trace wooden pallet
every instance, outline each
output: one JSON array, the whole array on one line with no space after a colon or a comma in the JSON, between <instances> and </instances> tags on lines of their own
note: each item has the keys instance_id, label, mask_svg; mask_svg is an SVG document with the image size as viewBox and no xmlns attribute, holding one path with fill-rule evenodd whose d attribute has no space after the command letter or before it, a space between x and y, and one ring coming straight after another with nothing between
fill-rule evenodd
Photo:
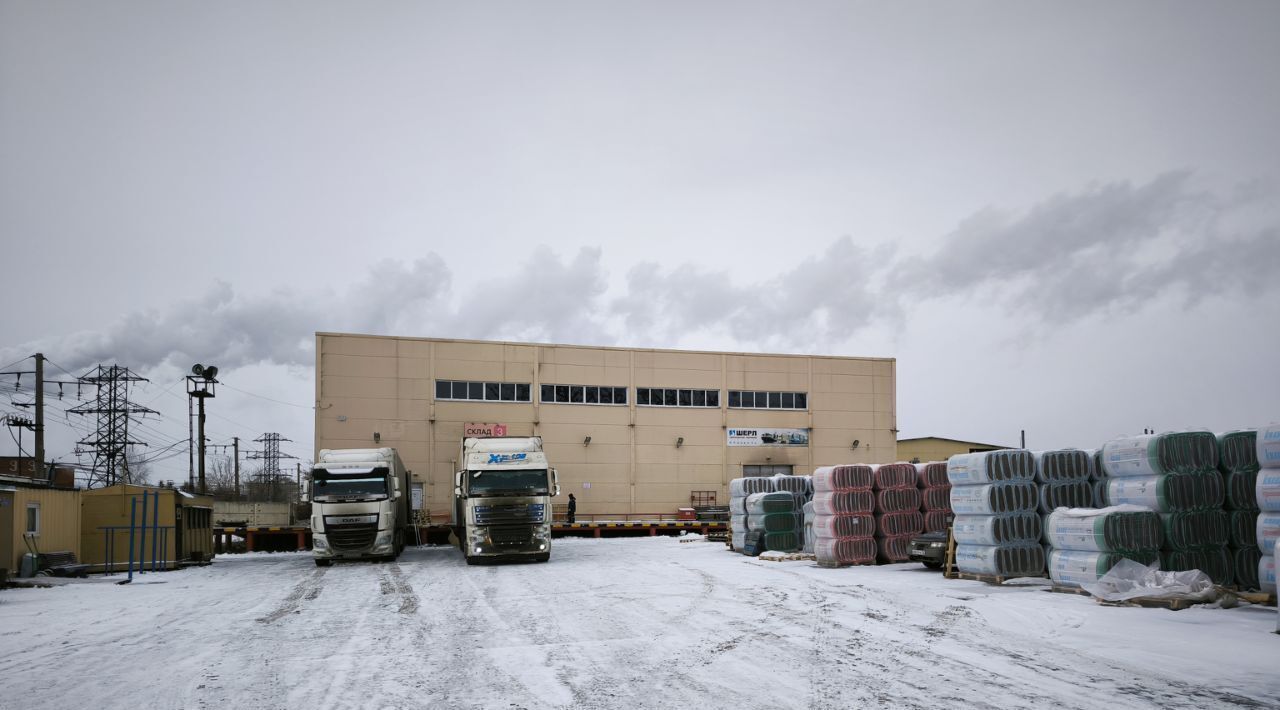
<instances>
[{"instance_id":1,"label":"wooden pallet","mask_svg":"<svg viewBox=\"0 0 1280 710\"><path fill-rule=\"evenodd\" d=\"M1008 581L1014 579L1039 578L1046 578L1046 574L1034 575L1021 575L1013 576L993 575L977 574L961 572L956 571L951 578L972 581L978 581L994 585L1003 585Z\"/></svg>"},{"instance_id":2,"label":"wooden pallet","mask_svg":"<svg viewBox=\"0 0 1280 710\"><path fill-rule=\"evenodd\" d=\"M757 558L766 561L773 561L778 562L791 561L816 560L816 556L812 553L794 552L790 553L785 553L780 556L774 555L768 557L762 556Z\"/></svg>"}]
</instances>

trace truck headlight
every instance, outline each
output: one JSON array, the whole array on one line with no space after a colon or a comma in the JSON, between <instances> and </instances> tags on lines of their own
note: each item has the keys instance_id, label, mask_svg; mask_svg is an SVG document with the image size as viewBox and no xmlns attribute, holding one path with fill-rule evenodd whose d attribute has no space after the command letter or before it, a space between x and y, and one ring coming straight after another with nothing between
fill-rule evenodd
<instances>
[{"instance_id":1,"label":"truck headlight","mask_svg":"<svg viewBox=\"0 0 1280 710\"><path fill-rule=\"evenodd\" d=\"M390 532L379 533L374 544L374 550L383 550L388 548L392 545L393 539L393 534Z\"/></svg>"},{"instance_id":2,"label":"truck headlight","mask_svg":"<svg viewBox=\"0 0 1280 710\"><path fill-rule=\"evenodd\" d=\"M936 542L930 544L931 549L932 548L940 548L944 546L944 543Z\"/></svg>"},{"instance_id":3,"label":"truck headlight","mask_svg":"<svg viewBox=\"0 0 1280 710\"><path fill-rule=\"evenodd\" d=\"M329 547L327 540L323 534L313 534L313 549L323 551L327 551Z\"/></svg>"}]
</instances>

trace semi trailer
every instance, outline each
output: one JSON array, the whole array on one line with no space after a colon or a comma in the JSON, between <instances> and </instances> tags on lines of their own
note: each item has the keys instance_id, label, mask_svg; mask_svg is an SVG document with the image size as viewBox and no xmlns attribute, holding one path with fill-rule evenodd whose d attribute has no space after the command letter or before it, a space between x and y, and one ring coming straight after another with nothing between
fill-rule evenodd
<instances>
[{"instance_id":1,"label":"semi trailer","mask_svg":"<svg viewBox=\"0 0 1280 710\"><path fill-rule=\"evenodd\" d=\"M311 503L311 521L314 559L317 566L328 566L335 560L362 559L395 560L404 548L411 517L409 474L394 447L370 449L322 449L308 479L307 496Z\"/></svg>"},{"instance_id":2,"label":"semi trailer","mask_svg":"<svg viewBox=\"0 0 1280 710\"><path fill-rule=\"evenodd\" d=\"M471 437L463 440L460 459L464 467L455 474L454 501L452 520L453 531L469 565L488 561L525 559L544 562L550 559L551 543L552 497L559 495L558 474L549 466L540 437Z\"/></svg>"}]
</instances>

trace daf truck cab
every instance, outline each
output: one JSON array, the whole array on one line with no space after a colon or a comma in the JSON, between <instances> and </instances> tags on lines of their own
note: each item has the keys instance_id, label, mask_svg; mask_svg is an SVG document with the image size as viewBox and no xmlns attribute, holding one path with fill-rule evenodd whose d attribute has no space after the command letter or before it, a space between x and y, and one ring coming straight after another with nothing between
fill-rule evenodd
<instances>
[{"instance_id":1,"label":"daf truck cab","mask_svg":"<svg viewBox=\"0 0 1280 710\"><path fill-rule=\"evenodd\" d=\"M453 529L468 565L489 561L524 559L543 562L550 559L552 497L559 495L558 474L549 466L540 437L484 437L464 439L462 447L461 459L465 468L455 474Z\"/></svg>"},{"instance_id":2,"label":"daf truck cab","mask_svg":"<svg viewBox=\"0 0 1280 710\"><path fill-rule=\"evenodd\" d=\"M395 448L321 450L308 479L308 494L312 507L311 521L314 559L317 566L329 566L335 560L360 559L395 560L404 548L411 513L409 476Z\"/></svg>"}]
</instances>

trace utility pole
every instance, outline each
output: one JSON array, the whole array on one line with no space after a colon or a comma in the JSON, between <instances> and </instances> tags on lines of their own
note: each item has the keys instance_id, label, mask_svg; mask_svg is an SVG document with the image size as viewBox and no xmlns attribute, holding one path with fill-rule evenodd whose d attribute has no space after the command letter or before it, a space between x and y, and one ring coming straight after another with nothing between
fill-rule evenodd
<instances>
[{"instance_id":1,"label":"utility pole","mask_svg":"<svg viewBox=\"0 0 1280 710\"><path fill-rule=\"evenodd\" d=\"M198 400L198 482L195 490L203 495L207 493L206 476L205 399L215 397L216 376L219 369L215 366L204 366L198 363L192 367L192 375L186 376L188 393L189 397Z\"/></svg>"},{"instance_id":2,"label":"utility pole","mask_svg":"<svg viewBox=\"0 0 1280 710\"><path fill-rule=\"evenodd\" d=\"M37 476L42 476L44 472L45 443L44 438L45 433L44 422L44 357L42 353L34 354L35 362L35 376L36 380L35 397L35 420L34 424L35 448L35 465Z\"/></svg>"},{"instance_id":3,"label":"utility pole","mask_svg":"<svg viewBox=\"0 0 1280 710\"><path fill-rule=\"evenodd\" d=\"M236 500L240 500L240 468L239 445L239 437L233 437L233 442L234 462L233 466L234 476L234 487Z\"/></svg>"}]
</instances>

